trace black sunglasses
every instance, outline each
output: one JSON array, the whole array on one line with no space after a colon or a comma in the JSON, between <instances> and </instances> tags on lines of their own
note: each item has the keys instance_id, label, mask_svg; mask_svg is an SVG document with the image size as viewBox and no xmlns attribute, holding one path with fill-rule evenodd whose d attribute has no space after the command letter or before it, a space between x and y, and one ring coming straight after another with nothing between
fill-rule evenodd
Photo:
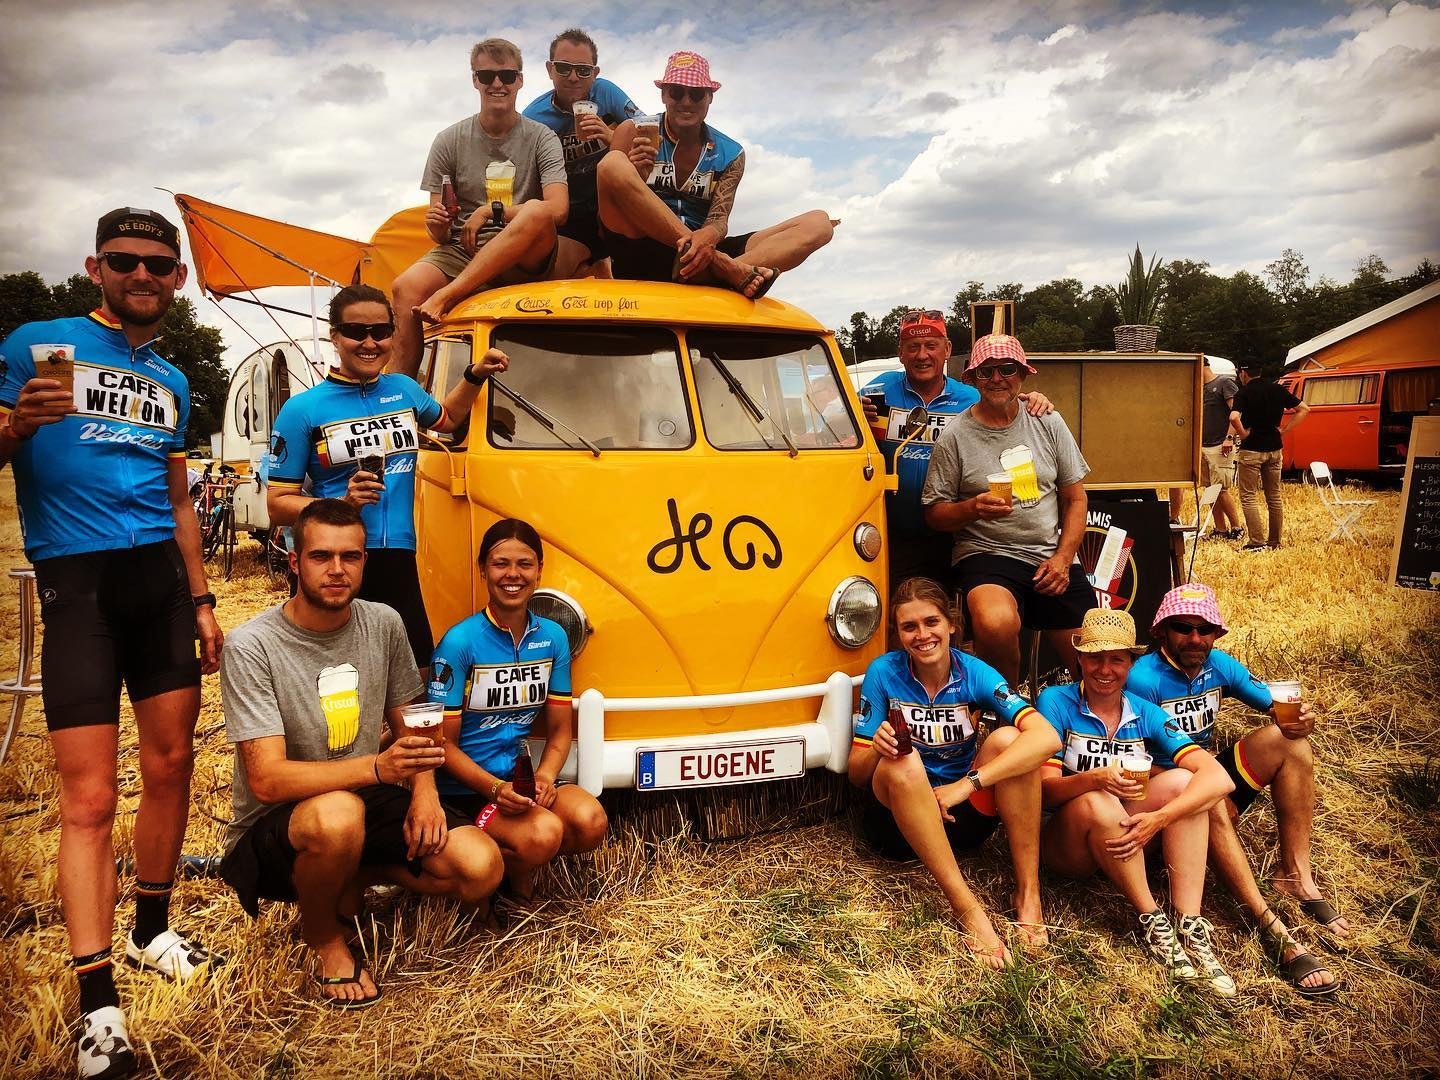
<instances>
[{"instance_id":1,"label":"black sunglasses","mask_svg":"<svg viewBox=\"0 0 1440 1080\"><path fill-rule=\"evenodd\" d=\"M97 261L107 263L112 270L118 273L127 274L134 272L142 263L148 273L157 277L165 277L174 274L181 260L177 257L156 255L139 255L131 253L113 251L96 254Z\"/></svg>"},{"instance_id":2,"label":"black sunglasses","mask_svg":"<svg viewBox=\"0 0 1440 1080\"><path fill-rule=\"evenodd\" d=\"M944 320L944 313L938 309L918 310L907 311L900 319L900 326L908 325L922 321Z\"/></svg>"},{"instance_id":3,"label":"black sunglasses","mask_svg":"<svg viewBox=\"0 0 1440 1080\"><path fill-rule=\"evenodd\" d=\"M664 96L670 100L678 103L686 99L693 103L701 103L712 92L708 89L701 87L688 87L675 84L667 84L663 89Z\"/></svg>"},{"instance_id":4,"label":"black sunglasses","mask_svg":"<svg viewBox=\"0 0 1440 1080\"><path fill-rule=\"evenodd\" d=\"M517 69L505 68L503 69L475 69L472 74L480 84L488 86L498 77L505 86L513 85L522 73Z\"/></svg>"},{"instance_id":5,"label":"black sunglasses","mask_svg":"<svg viewBox=\"0 0 1440 1080\"><path fill-rule=\"evenodd\" d=\"M360 323L342 322L334 325L333 330L344 338L357 342L362 342L369 337L377 342L389 339L393 334L395 330L393 323Z\"/></svg>"},{"instance_id":6,"label":"black sunglasses","mask_svg":"<svg viewBox=\"0 0 1440 1080\"><path fill-rule=\"evenodd\" d=\"M1172 619L1167 622L1171 629L1183 637L1187 637L1192 633L1197 633L1202 636L1212 636L1218 632L1219 627L1208 622L1192 623Z\"/></svg>"},{"instance_id":7,"label":"black sunglasses","mask_svg":"<svg viewBox=\"0 0 1440 1080\"><path fill-rule=\"evenodd\" d=\"M989 381L998 372L1001 377L1006 378L1014 376L1019 370L1019 364L1015 362L1006 362L996 365L986 365L974 369L971 374L976 381Z\"/></svg>"},{"instance_id":8,"label":"black sunglasses","mask_svg":"<svg viewBox=\"0 0 1440 1080\"><path fill-rule=\"evenodd\" d=\"M596 66L589 64L580 64L553 60L549 62L555 74L564 77L569 77L572 73L583 79L588 78L595 72Z\"/></svg>"}]
</instances>

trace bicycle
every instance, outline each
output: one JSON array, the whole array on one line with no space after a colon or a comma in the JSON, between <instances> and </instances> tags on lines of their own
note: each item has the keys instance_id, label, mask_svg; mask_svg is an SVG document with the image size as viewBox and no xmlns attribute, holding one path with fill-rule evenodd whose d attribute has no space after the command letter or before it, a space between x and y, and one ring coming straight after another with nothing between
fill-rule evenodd
<instances>
[{"instance_id":1,"label":"bicycle","mask_svg":"<svg viewBox=\"0 0 1440 1080\"><path fill-rule=\"evenodd\" d=\"M220 464L220 481L210 480L208 466L201 499L204 509L201 524L203 558L208 563L219 553L223 578L228 581L232 571L236 538L234 511L234 490L238 483L236 471L231 466Z\"/></svg>"}]
</instances>

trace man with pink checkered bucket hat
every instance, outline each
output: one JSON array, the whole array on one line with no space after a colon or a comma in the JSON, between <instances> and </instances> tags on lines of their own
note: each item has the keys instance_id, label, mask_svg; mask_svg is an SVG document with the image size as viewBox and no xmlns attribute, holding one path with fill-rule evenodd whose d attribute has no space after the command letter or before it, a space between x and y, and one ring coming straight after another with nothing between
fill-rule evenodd
<instances>
[{"instance_id":1,"label":"man with pink checkered bucket hat","mask_svg":"<svg viewBox=\"0 0 1440 1080\"><path fill-rule=\"evenodd\" d=\"M728 236L729 220L746 161L742 145L707 123L708 109L721 84L711 78L708 59L690 50L672 52L662 78L655 80L665 104L660 116L638 116L621 124L615 131L610 150L597 169L600 222L612 255L613 274L618 278L720 285L756 301L769 291L782 271L794 268L831 239L835 222L822 210L809 211L763 230Z\"/></svg>"},{"instance_id":2,"label":"man with pink checkered bucket hat","mask_svg":"<svg viewBox=\"0 0 1440 1080\"><path fill-rule=\"evenodd\" d=\"M1346 921L1316 887L1309 855L1315 798L1313 751L1309 738L1315 718L1308 703L1302 701L1299 682L1262 682L1233 657L1214 646L1217 639L1227 633L1213 588L1190 582L1166 593L1150 627L1156 645L1133 665L1126 690L1165 709L1176 727L1202 747L1212 751L1234 782L1234 792L1211 808L1209 862L1235 897L1249 910L1280 973L1305 997L1332 994L1339 980L1299 943L1263 898L1234 826L1264 788L1271 788L1279 834L1280 860L1271 885L1296 903L1305 914L1337 937L1350 933ZM1217 748L1215 727L1222 699L1231 696L1271 718L1224 749Z\"/></svg>"}]
</instances>

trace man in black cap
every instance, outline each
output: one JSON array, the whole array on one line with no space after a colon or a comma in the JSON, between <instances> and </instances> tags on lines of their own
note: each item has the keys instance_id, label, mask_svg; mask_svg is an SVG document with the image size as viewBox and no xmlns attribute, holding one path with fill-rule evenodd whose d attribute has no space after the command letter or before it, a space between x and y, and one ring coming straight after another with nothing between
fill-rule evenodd
<instances>
[{"instance_id":1,"label":"man in black cap","mask_svg":"<svg viewBox=\"0 0 1440 1080\"><path fill-rule=\"evenodd\" d=\"M220 960L169 927L168 904L186 825L201 674L217 671L222 640L203 566L199 530L186 485L185 444L190 399L185 375L152 348L162 318L186 277L176 226L151 209L118 208L100 219L86 270L102 292L102 305L88 316L22 324L0 344L0 464L13 463L26 554L34 565L45 630L41 662L44 712L61 787L58 887L80 992L79 1072L83 1077L120 1077L135 1072L136 1062L112 977L110 957L117 889L112 833L116 808L120 689L123 680L135 711L143 789L135 822L136 926L127 938L126 963L180 982Z\"/></svg>"},{"instance_id":2,"label":"man in black cap","mask_svg":"<svg viewBox=\"0 0 1440 1080\"><path fill-rule=\"evenodd\" d=\"M1233 400L1230 421L1231 430L1241 438L1237 458L1241 505L1246 524L1247 540L1243 551L1272 550L1280 547L1283 524L1283 507L1280 485L1283 458L1282 443L1284 433L1305 420L1310 408L1281 384L1259 377L1259 364L1242 362L1236 365L1241 385ZM1268 510L1268 534L1262 539L1260 505L1260 493L1262 486ZM1286 423L1285 412L1294 409L1293 416Z\"/></svg>"}]
</instances>

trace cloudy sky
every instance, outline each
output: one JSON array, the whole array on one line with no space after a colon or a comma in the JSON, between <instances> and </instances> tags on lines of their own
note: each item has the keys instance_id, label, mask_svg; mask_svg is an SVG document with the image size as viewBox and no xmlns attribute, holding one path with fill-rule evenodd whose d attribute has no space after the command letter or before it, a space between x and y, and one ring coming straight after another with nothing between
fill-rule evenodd
<instances>
[{"instance_id":1,"label":"cloudy sky","mask_svg":"<svg viewBox=\"0 0 1440 1080\"><path fill-rule=\"evenodd\" d=\"M721 19L677 18L673 3L527 3L484 23L485 6L424 0L379 5L366 0L156 0L55 3L6 3L0 53L5 211L0 216L0 273L32 268L53 282L81 268L99 213L122 203L176 212L158 186L337 234L366 239L393 210L423 201L417 182L433 134L478 106L467 74L469 46L482 35L506 36L523 46L529 78L520 105L547 89L542 60L553 33L578 21L599 40L601 71L650 109L667 52L685 46L709 55L720 90L709 118L747 146L749 162L731 228L740 232L817 206L844 220L834 242L775 291L837 327L856 309L879 315L898 303L945 307L968 279L1037 283L1068 275L1093 285L1118 280L1128 250L1207 261L1218 271L1260 270L1289 246L1301 251L1315 273L1347 279L1357 259L1376 252L1399 274L1440 251L1440 8L1436 2L1377 4L1341 0L1167 3L1100 0L851 3L732 0ZM233 359L254 347L209 301L199 301L203 319L223 328ZM264 341L279 335L249 308L226 303Z\"/></svg>"}]
</instances>

